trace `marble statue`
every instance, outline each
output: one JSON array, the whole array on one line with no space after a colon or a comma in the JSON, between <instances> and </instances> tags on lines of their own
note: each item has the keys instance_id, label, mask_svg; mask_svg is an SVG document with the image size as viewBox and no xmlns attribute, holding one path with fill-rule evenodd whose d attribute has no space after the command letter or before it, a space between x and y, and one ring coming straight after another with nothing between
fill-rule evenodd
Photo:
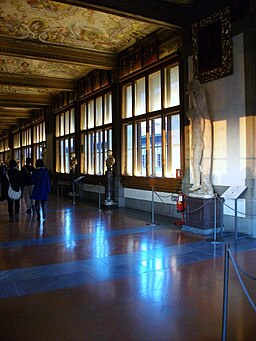
<instances>
[{"instance_id":1,"label":"marble statue","mask_svg":"<svg viewBox=\"0 0 256 341\"><path fill-rule=\"evenodd\" d=\"M191 109L186 112L186 114L190 121L191 127L191 147L192 151L191 155L192 167L192 171L194 180L194 184L190 189L191 192L210 195L213 194L213 189L211 183L212 150L212 124L208 110L205 92L202 86L198 80L194 79L188 85L188 90L187 92L190 96L192 104Z\"/></svg>"}]
</instances>

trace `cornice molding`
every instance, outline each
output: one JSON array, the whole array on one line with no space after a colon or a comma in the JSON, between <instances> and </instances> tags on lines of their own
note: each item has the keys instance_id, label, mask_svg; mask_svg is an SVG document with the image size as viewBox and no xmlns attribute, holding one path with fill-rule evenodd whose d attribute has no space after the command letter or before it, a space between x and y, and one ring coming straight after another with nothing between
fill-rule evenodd
<instances>
[{"instance_id":1,"label":"cornice molding","mask_svg":"<svg viewBox=\"0 0 256 341\"><path fill-rule=\"evenodd\" d=\"M50 101L50 98L42 98L42 96L30 96L32 95L27 96L16 94L16 96L10 95L11 96L6 96L2 99L0 95L0 106L7 107L9 106L17 108L21 108L25 107L29 109L41 109L49 105ZM15 117L16 119L20 117Z\"/></svg>"},{"instance_id":2,"label":"cornice molding","mask_svg":"<svg viewBox=\"0 0 256 341\"><path fill-rule=\"evenodd\" d=\"M0 84L4 85L21 86L26 87L45 88L50 90L54 90L54 89L62 91L73 91L77 89L77 82L76 80L64 79L59 79L44 77L36 76L38 77L27 75L18 75L5 73L1 73Z\"/></svg>"},{"instance_id":3,"label":"cornice molding","mask_svg":"<svg viewBox=\"0 0 256 341\"><path fill-rule=\"evenodd\" d=\"M36 59L47 61L52 61L66 63L70 63L78 65L86 65L90 67L95 68L110 70L116 67L116 62L117 58L115 54L76 48L72 47L67 47L58 45L37 43L37 42L11 38L4 36L0 36L0 54L10 55L12 56Z\"/></svg>"}]
</instances>

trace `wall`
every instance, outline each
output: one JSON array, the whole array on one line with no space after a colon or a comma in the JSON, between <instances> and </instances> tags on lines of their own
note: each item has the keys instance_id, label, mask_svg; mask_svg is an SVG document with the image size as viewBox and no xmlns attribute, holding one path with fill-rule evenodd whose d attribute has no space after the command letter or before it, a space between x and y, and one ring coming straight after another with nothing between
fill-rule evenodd
<instances>
[{"instance_id":1,"label":"wall","mask_svg":"<svg viewBox=\"0 0 256 341\"><path fill-rule=\"evenodd\" d=\"M203 84L203 86L206 92L213 125L213 149L212 172L212 183L216 192L220 195L224 193L230 186L240 187L242 194L237 201L237 225L238 231L256 237L255 228L254 217L248 209L253 198L250 190L245 188L248 184L247 178L248 174L254 173L253 167L254 163L251 162L252 155L250 155L251 139L255 139L254 129L250 128L253 135L248 133L248 128L255 125L253 118L246 116L245 97L244 44L243 33L233 37L233 74L223 78ZM225 198L224 209L224 231L234 231L235 225L235 199ZM188 59L189 80L192 80L192 58L191 55ZM187 167L189 167L190 156L186 154ZM191 173L188 178L193 182ZM189 130L185 133L189 135Z\"/></svg>"}]
</instances>

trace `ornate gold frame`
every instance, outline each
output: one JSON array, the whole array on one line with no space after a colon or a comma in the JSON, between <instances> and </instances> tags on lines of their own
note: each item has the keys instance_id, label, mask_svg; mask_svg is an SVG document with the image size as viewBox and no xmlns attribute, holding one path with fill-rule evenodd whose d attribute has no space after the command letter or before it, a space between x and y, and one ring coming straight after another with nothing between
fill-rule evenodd
<instances>
[{"instance_id":1,"label":"ornate gold frame","mask_svg":"<svg viewBox=\"0 0 256 341\"><path fill-rule=\"evenodd\" d=\"M194 78L198 79L203 83L230 75L233 71L232 52L232 44L231 27L230 12L228 6L222 10L213 14L210 16L201 20L192 26L193 61L193 68Z\"/></svg>"}]
</instances>

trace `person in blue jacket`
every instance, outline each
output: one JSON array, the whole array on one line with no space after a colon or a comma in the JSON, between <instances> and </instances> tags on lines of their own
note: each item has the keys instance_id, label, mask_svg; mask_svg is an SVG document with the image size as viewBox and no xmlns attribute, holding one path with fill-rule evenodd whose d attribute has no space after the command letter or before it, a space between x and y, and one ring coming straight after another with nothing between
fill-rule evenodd
<instances>
[{"instance_id":1,"label":"person in blue jacket","mask_svg":"<svg viewBox=\"0 0 256 341\"><path fill-rule=\"evenodd\" d=\"M40 205L41 203L42 212L42 216L43 220L45 219L46 215L46 202L48 199L48 195L50 191L50 181L48 172L47 168L44 167L44 161L41 159L37 159L36 162L36 169L33 171L32 178L34 185L34 187L30 198L35 200L35 207L37 214L37 218L39 221L41 217L40 214Z\"/></svg>"}]
</instances>

